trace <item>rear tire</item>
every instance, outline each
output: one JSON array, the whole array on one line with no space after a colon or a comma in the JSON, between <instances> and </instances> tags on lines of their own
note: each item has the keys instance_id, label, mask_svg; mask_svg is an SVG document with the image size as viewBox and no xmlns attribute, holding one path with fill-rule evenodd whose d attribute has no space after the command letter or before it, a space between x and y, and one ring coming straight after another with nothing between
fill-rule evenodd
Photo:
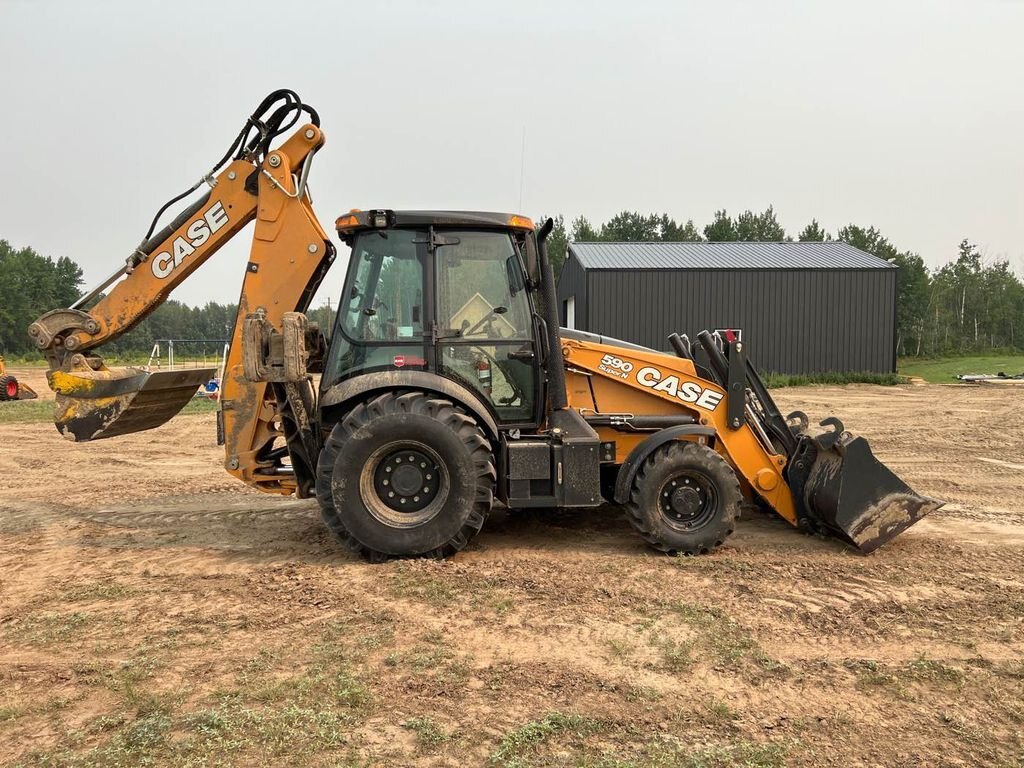
<instances>
[{"instance_id":1,"label":"rear tire","mask_svg":"<svg viewBox=\"0 0 1024 768\"><path fill-rule=\"evenodd\" d=\"M627 517L643 538L655 549L671 554L695 555L708 552L720 546L733 531L742 501L739 483L733 470L723 457L709 447L697 443L676 441L660 448L645 460L634 478L629 500L625 506Z\"/></svg>"},{"instance_id":2,"label":"rear tire","mask_svg":"<svg viewBox=\"0 0 1024 768\"><path fill-rule=\"evenodd\" d=\"M20 393L20 386L15 376L8 375L0 377L0 401L7 401L16 400Z\"/></svg>"},{"instance_id":3,"label":"rear tire","mask_svg":"<svg viewBox=\"0 0 1024 768\"><path fill-rule=\"evenodd\" d=\"M481 530L493 503L496 473L491 446L478 424L453 402L418 391L385 393L355 406L332 430L319 457L317 469L317 493L323 519L331 531L351 549L373 562L382 562L392 557L447 557L461 550Z\"/></svg>"}]
</instances>

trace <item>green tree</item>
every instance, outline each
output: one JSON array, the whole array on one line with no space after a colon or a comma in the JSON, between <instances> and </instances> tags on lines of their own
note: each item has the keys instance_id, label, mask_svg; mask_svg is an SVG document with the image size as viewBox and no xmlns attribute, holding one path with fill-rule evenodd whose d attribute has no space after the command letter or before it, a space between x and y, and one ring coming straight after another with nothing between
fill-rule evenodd
<instances>
[{"instance_id":1,"label":"green tree","mask_svg":"<svg viewBox=\"0 0 1024 768\"><path fill-rule=\"evenodd\" d=\"M704 235L708 242L718 242L735 241L739 239L735 223L728 214L726 210L722 209L715 212L713 221L704 227Z\"/></svg>"},{"instance_id":2,"label":"green tree","mask_svg":"<svg viewBox=\"0 0 1024 768\"><path fill-rule=\"evenodd\" d=\"M822 229L816 219L812 219L812 222L803 229L798 236L798 240L802 242L823 242L831 239L828 233Z\"/></svg>"},{"instance_id":3,"label":"green tree","mask_svg":"<svg viewBox=\"0 0 1024 768\"><path fill-rule=\"evenodd\" d=\"M897 254L892 261L898 268L896 294L897 353L905 356L912 347L914 355L921 355L924 340L925 321L929 303L930 277L923 260L919 255L907 252Z\"/></svg>"},{"instance_id":4,"label":"green tree","mask_svg":"<svg viewBox=\"0 0 1024 768\"><path fill-rule=\"evenodd\" d=\"M777 242L784 241L788 239L784 229L777 220L773 207L769 206L763 213L755 213L750 210L745 211L738 216L735 223L736 239L742 241Z\"/></svg>"},{"instance_id":5,"label":"green tree","mask_svg":"<svg viewBox=\"0 0 1024 768\"><path fill-rule=\"evenodd\" d=\"M600 240L615 242L639 242L656 241L662 239L660 230L661 218L655 215L644 216L636 212L623 211L613 217L600 228Z\"/></svg>"},{"instance_id":6,"label":"green tree","mask_svg":"<svg viewBox=\"0 0 1024 768\"><path fill-rule=\"evenodd\" d=\"M700 242L704 239L694 224L693 219L687 220L685 224L680 225L668 216L667 214L663 214L659 223L660 235L661 240L669 242Z\"/></svg>"},{"instance_id":7,"label":"green tree","mask_svg":"<svg viewBox=\"0 0 1024 768\"><path fill-rule=\"evenodd\" d=\"M896 302L897 354L922 354L926 349L926 320L931 304L932 284L928 270L920 256L910 252L902 252L875 227L864 228L850 223L837 232L837 239L845 242L891 263L898 268L896 280Z\"/></svg>"},{"instance_id":8,"label":"green tree","mask_svg":"<svg viewBox=\"0 0 1024 768\"><path fill-rule=\"evenodd\" d=\"M566 259L569 239L565 226L563 215L552 216L553 227L546 240L548 256L556 279L559 275ZM547 217L541 217L542 221Z\"/></svg>"},{"instance_id":9,"label":"green tree","mask_svg":"<svg viewBox=\"0 0 1024 768\"><path fill-rule=\"evenodd\" d=\"M571 241L578 242L594 242L601 239L598 231L594 229L587 218L583 216L578 216L572 223L570 234Z\"/></svg>"},{"instance_id":10,"label":"green tree","mask_svg":"<svg viewBox=\"0 0 1024 768\"><path fill-rule=\"evenodd\" d=\"M29 247L15 249L7 240L0 240L0 350L9 354L26 353L32 349L26 332L29 324L46 311L69 306L79 297L83 271L76 263L64 257L56 259L42 256Z\"/></svg>"}]
</instances>

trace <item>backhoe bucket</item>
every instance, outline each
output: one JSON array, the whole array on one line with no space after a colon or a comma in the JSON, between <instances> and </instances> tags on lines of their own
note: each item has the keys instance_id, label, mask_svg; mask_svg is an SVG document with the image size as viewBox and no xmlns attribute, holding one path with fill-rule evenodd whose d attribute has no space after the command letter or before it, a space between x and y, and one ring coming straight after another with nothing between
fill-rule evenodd
<instances>
[{"instance_id":1,"label":"backhoe bucket","mask_svg":"<svg viewBox=\"0 0 1024 768\"><path fill-rule=\"evenodd\" d=\"M895 537L929 513L941 507L944 502L918 495L901 479L875 458L867 441L861 437L854 437L846 433L833 441L831 432L813 441L818 447L817 456L811 468L804 487L804 500L811 513L834 533L865 553L870 553Z\"/></svg>"},{"instance_id":2,"label":"backhoe bucket","mask_svg":"<svg viewBox=\"0 0 1024 768\"><path fill-rule=\"evenodd\" d=\"M51 371L48 375L49 385L57 395L54 414L55 426L64 437L77 443L147 430L164 424L181 410L195 395L201 385L205 385L215 374L216 370L212 368L148 372L140 367L93 370Z\"/></svg>"}]
</instances>

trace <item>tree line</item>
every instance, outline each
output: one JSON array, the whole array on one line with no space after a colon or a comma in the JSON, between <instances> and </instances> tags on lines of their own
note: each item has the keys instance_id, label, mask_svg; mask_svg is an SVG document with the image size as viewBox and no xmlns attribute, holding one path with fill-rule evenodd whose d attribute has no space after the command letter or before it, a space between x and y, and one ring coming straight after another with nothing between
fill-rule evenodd
<instances>
[{"instance_id":1,"label":"tree line","mask_svg":"<svg viewBox=\"0 0 1024 768\"><path fill-rule=\"evenodd\" d=\"M976 245L964 239L944 266L930 270L918 254L898 247L875 228L850 224L830 234L814 219L793 238L779 222L772 206L761 212L745 211L733 217L725 210L717 211L710 222L700 229L690 220L680 222L666 214L646 214L624 211L597 226L581 215L567 226L563 216L556 217L548 248L557 275L561 270L570 241L816 241L841 240L898 266L896 303L897 351L901 356L932 356L1004 349L1024 349L1024 285L1005 260L985 260ZM29 247L17 248L0 239L0 354L15 357L34 354L25 331L29 323L49 309L70 306L81 294L83 270L68 257L44 257ZM147 354L158 339L205 339L212 343L228 338L235 319L236 305L211 302L195 308L170 299L124 336L104 347L113 355ZM326 331L332 327L334 313L329 305L311 311L311 318ZM212 354L212 350L182 345L181 354Z\"/></svg>"},{"instance_id":2,"label":"tree line","mask_svg":"<svg viewBox=\"0 0 1024 768\"><path fill-rule=\"evenodd\" d=\"M964 238L947 263L936 269L929 269L917 253L897 247L876 228L849 224L830 234L814 219L793 238L779 222L772 206L760 212L748 210L733 217L725 210L716 211L710 223L699 229L691 219L682 223L665 214L644 214L624 210L597 227L581 215L567 225L563 216L556 216L547 247L557 275L562 270L569 242L711 242L734 241L760 242L840 240L890 262L898 268L896 294L897 353L902 356L934 356L1009 349L1024 350L1024 285L1005 259L984 259L975 244Z\"/></svg>"}]
</instances>

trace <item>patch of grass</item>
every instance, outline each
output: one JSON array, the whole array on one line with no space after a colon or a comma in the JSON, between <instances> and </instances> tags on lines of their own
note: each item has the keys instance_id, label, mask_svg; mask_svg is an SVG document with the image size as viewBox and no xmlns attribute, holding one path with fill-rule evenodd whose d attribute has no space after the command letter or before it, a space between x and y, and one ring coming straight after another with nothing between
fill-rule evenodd
<instances>
[{"instance_id":1,"label":"patch of grass","mask_svg":"<svg viewBox=\"0 0 1024 768\"><path fill-rule=\"evenodd\" d=\"M1016 375L1024 372L1024 355L1016 354L998 355L954 357L932 359L902 358L898 361L898 370L901 375L921 377L930 383L954 383L956 374L995 374L1001 371L1009 375Z\"/></svg>"},{"instance_id":2,"label":"patch of grass","mask_svg":"<svg viewBox=\"0 0 1024 768\"><path fill-rule=\"evenodd\" d=\"M199 710L184 718L183 724L190 736L174 747L172 754L187 756L207 755L215 759L223 752L255 752L293 759L298 756L315 754L346 744L355 719L349 710L326 703L304 705L293 702L280 706L252 707L237 699L223 701L217 708Z\"/></svg>"},{"instance_id":3,"label":"patch of grass","mask_svg":"<svg viewBox=\"0 0 1024 768\"><path fill-rule=\"evenodd\" d=\"M450 585L439 579L427 575L417 569L413 569L402 563L399 563L389 585L389 590L393 597L419 600L434 605L444 605L456 598L456 592Z\"/></svg>"},{"instance_id":4,"label":"patch of grass","mask_svg":"<svg viewBox=\"0 0 1024 768\"><path fill-rule=\"evenodd\" d=\"M489 761L492 765L516 768L527 765L526 760L537 752L541 745L557 736L566 735L578 739L582 739L603 729L603 724L598 720L574 714L566 714L557 711L549 713L539 720L531 721L504 736Z\"/></svg>"},{"instance_id":5,"label":"patch of grass","mask_svg":"<svg viewBox=\"0 0 1024 768\"><path fill-rule=\"evenodd\" d=\"M662 698L662 693L656 688L634 684L630 684L627 688L624 694L624 698L630 702L651 702L656 701Z\"/></svg>"},{"instance_id":6,"label":"patch of grass","mask_svg":"<svg viewBox=\"0 0 1024 768\"><path fill-rule=\"evenodd\" d=\"M900 697L908 697L910 694L907 686L912 683L922 683L959 688L964 684L966 677L963 671L924 656L895 667L867 659L846 661L845 666L856 673L858 687L862 688L877 687L889 689Z\"/></svg>"},{"instance_id":7,"label":"patch of grass","mask_svg":"<svg viewBox=\"0 0 1024 768\"><path fill-rule=\"evenodd\" d=\"M7 423L39 423L52 422L54 411L54 401L38 400L5 402L0 405L0 424ZM215 412L218 407L218 403L204 398L194 398L181 410L179 415L188 415Z\"/></svg>"},{"instance_id":8,"label":"patch of grass","mask_svg":"<svg viewBox=\"0 0 1024 768\"><path fill-rule=\"evenodd\" d=\"M362 681L344 667L331 667L328 662L314 664L304 674L277 680L268 681L260 685L244 690L245 694L256 701L270 705L292 702L310 706L320 703L356 710L362 709L368 705L371 697L369 691Z\"/></svg>"},{"instance_id":9,"label":"patch of grass","mask_svg":"<svg viewBox=\"0 0 1024 768\"><path fill-rule=\"evenodd\" d=\"M786 763L787 745L778 743L766 744L743 740L732 743L706 746L693 750L677 745L665 743L649 751L646 766L671 766L681 768L782 768Z\"/></svg>"},{"instance_id":10,"label":"patch of grass","mask_svg":"<svg viewBox=\"0 0 1024 768\"><path fill-rule=\"evenodd\" d=\"M608 752L595 759L577 760L576 765L591 768L780 768L785 765L790 746L785 743L774 743L766 744L745 740L717 744L695 745L687 741L663 737L656 737L642 746L641 754L624 757Z\"/></svg>"},{"instance_id":11,"label":"patch of grass","mask_svg":"<svg viewBox=\"0 0 1024 768\"><path fill-rule=\"evenodd\" d=\"M415 732L418 746L425 751L434 749L451 738L430 717L414 717L402 723L402 727Z\"/></svg>"},{"instance_id":12,"label":"patch of grass","mask_svg":"<svg viewBox=\"0 0 1024 768\"><path fill-rule=\"evenodd\" d=\"M906 663L903 668L903 674L911 679L921 681L945 682L960 685L965 681L965 675L963 671L955 667L951 667L933 659L929 659L923 655Z\"/></svg>"},{"instance_id":13,"label":"patch of grass","mask_svg":"<svg viewBox=\"0 0 1024 768\"><path fill-rule=\"evenodd\" d=\"M314 756L343 760L352 756L349 744L354 729L373 705L371 691L351 667L352 651L358 647L354 639L346 646L342 625L330 625L309 648L313 658L297 658L278 650L260 650L239 666L237 686L202 697L191 711L181 712L188 693L180 691L168 693L153 690L150 682L159 660L144 656L105 670L86 670L118 698L117 708L89 721L81 732L66 732L52 750L34 753L23 759L26 766L236 765L278 765L309 764ZM299 672L281 676L280 666Z\"/></svg>"},{"instance_id":14,"label":"patch of grass","mask_svg":"<svg viewBox=\"0 0 1024 768\"><path fill-rule=\"evenodd\" d=\"M699 636L687 646L688 650L704 650L721 665L736 668L745 663L751 664L760 671L777 676L785 676L789 671L785 664L769 656L758 644L748 630L714 606L676 601L664 605L667 615L678 619L699 632ZM659 639L659 643L667 663L670 659L666 655L665 641ZM677 648L668 650L679 652ZM684 660L679 658L677 664Z\"/></svg>"},{"instance_id":15,"label":"patch of grass","mask_svg":"<svg viewBox=\"0 0 1024 768\"><path fill-rule=\"evenodd\" d=\"M677 641L667 638L660 638L655 642L661 654L662 661L666 670L673 674L680 674L690 669L695 662L690 644Z\"/></svg>"},{"instance_id":16,"label":"patch of grass","mask_svg":"<svg viewBox=\"0 0 1024 768\"><path fill-rule=\"evenodd\" d=\"M739 715L726 701L719 699L713 699L705 703L704 707L709 721L717 723L728 723L738 719Z\"/></svg>"},{"instance_id":17,"label":"patch of grass","mask_svg":"<svg viewBox=\"0 0 1024 768\"><path fill-rule=\"evenodd\" d=\"M16 720L27 715L34 715L51 713L67 709L74 702L81 699L81 695L75 698L68 698L60 696L55 696L39 701L35 701L31 703L0 707L0 723Z\"/></svg>"},{"instance_id":18,"label":"patch of grass","mask_svg":"<svg viewBox=\"0 0 1024 768\"><path fill-rule=\"evenodd\" d=\"M611 638L606 641L612 657L617 660L624 661L631 655L634 649L634 644L628 640L623 639Z\"/></svg>"},{"instance_id":19,"label":"patch of grass","mask_svg":"<svg viewBox=\"0 0 1024 768\"><path fill-rule=\"evenodd\" d=\"M29 400L27 401L13 401L0 404L0 423L41 423L53 420L54 405L52 401Z\"/></svg>"},{"instance_id":20,"label":"patch of grass","mask_svg":"<svg viewBox=\"0 0 1024 768\"><path fill-rule=\"evenodd\" d=\"M58 643L63 644L80 639L93 617L89 614L82 612L52 613L30 616L16 625L8 629L7 634L14 640L37 647L47 647Z\"/></svg>"},{"instance_id":21,"label":"patch of grass","mask_svg":"<svg viewBox=\"0 0 1024 768\"><path fill-rule=\"evenodd\" d=\"M64 591L62 597L64 602L87 602L105 600L116 600L134 594L132 589L111 579L103 580L78 584Z\"/></svg>"},{"instance_id":22,"label":"patch of grass","mask_svg":"<svg viewBox=\"0 0 1024 768\"><path fill-rule=\"evenodd\" d=\"M715 607L675 601L668 604L667 609L672 615L676 616L689 625L700 628L708 628L716 625L727 618L721 610Z\"/></svg>"},{"instance_id":23,"label":"patch of grass","mask_svg":"<svg viewBox=\"0 0 1024 768\"><path fill-rule=\"evenodd\" d=\"M510 611L515 605L514 601L510 598L501 598L494 605L496 613L500 616L504 615Z\"/></svg>"},{"instance_id":24,"label":"patch of grass","mask_svg":"<svg viewBox=\"0 0 1024 768\"><path fill-rule=\"evenodd\" d=\"M861 372L825 372L810 374L786 374L770 372L761 375L767 388L772 389L795 386L820 385L842 385L859 383L889 386L906 383L906 379L901 374L887 373Z\"/></svg>"}]
</instances>

